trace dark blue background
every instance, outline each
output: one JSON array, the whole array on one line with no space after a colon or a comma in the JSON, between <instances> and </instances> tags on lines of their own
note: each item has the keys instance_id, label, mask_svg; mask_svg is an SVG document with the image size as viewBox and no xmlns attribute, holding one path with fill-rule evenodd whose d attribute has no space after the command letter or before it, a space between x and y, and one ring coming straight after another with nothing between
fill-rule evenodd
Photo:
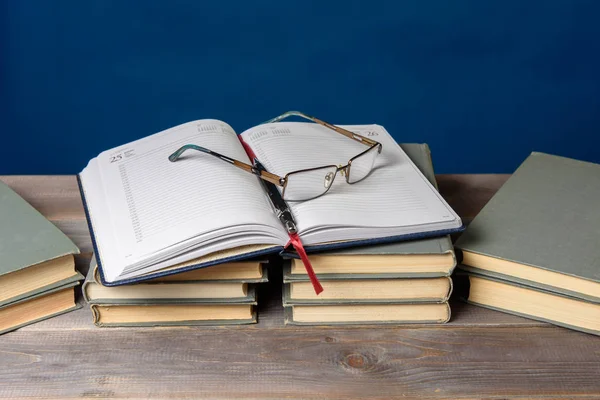
<instances>
[{"instance_id":1,"label":"dark blue background","mask_svg":"<svg viewBox=\"0 0 600 400\"><path fill-rule=\"evenodd\" d=\"M533 149L600 163L600 1L593 0L349 1L83 1L1 1L1 109L0 174L62 174L78 172L101 151L193 119L216 118L229 122L238 132L288 109L299 109L335 123L378 123L385 126L399 142L429 142L437 172L511 172Z\"/></svg>"}]
</instances>

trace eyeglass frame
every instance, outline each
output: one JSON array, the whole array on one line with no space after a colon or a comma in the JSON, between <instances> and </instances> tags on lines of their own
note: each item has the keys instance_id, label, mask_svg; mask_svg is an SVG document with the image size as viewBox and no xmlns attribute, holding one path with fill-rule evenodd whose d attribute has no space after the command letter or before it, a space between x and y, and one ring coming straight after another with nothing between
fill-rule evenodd
<instances>
[{"instance_id":1,"label":"eyeglass frame","mask_svg":"<svg viewBox=\"0 0 600 400\"><path fill-rule=\"evenodd\" d=\"M352 161L372 150L377 146L379 155L382 150L382 144L374 140L311 116L298 111L288 111L276 117L264 122L263 124L278 122L290 116L298 116L312 121L369 147L369 148L350 159L346 165L337 165L333 164L312 168L298 170L287 173L282 177L265 170L221 154L197 145L189 144L182 146L174 152L168 157L169 161L174 162L188 149L196 150L213 156L231 164L245 171L253 174L260 178L283 188L282 193L284 199L289 176L294 174L328 168L336 168L335 174L332 180L324 192L317 196L308 199L295 201L304 201L319 197L327 193L331 187L339 171L344 171L344 175L348 184L352 184L357 183L365 179L368 175L358 181L352 182L349 181Z\"/></svg>"}]
</instances>

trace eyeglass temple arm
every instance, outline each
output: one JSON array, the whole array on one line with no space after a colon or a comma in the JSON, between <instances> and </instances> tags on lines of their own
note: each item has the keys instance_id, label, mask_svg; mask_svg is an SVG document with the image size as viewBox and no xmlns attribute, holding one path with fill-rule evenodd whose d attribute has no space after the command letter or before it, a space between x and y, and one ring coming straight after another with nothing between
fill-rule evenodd
<instances>
[{"instance_id":1,"label":"eyeglass temple arm","mask_svg":"<svg viewBox=\"0 0 600 400\"><path fill-rule=\"evenodd\" d=\"M264 180L265 180L279 186L283 186L284 179L267 171L257 169L253 166L231 158L197 145L188 144L181 147L168 157L171 162L176 162L186 150L196 150L210 155L220 159L229 163L245 171L253 174Z\"/></svg>"},{"instance_id":2,"label":"eyeglass temple arm","mask_svg":"<svg viewBox=\"0 0 600 400\"><path fill-rule=\"evenodd\" d=\"M278 122L290 116L299 116L312 121L335 131L349 138L369 146L373 146L380 143L373 140L363 136L340 127L334 125L314 117L308 115L298 111L289 111L263 123L269 123Z\"/></svg>"}]
</instances>

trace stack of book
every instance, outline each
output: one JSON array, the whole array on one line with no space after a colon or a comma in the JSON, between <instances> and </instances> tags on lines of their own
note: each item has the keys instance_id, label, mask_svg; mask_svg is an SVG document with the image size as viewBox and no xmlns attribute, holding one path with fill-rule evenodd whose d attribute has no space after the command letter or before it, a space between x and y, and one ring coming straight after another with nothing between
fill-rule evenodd
<instances>
[{"instance_id":1,"label":"stack of book","mask_svg":"<svg viewBox=\"0 0 600 400\"><path fill-rule=\"evenodd\" d=\"M111 287L103 285L95 258L93 258L83 287L83 294L92 311L94 323L100 327L194 325L223 325L256 323L257 319L255 307L257 303L256 284L268 281L266 265L258 261L249 261L225 264L157 278L145 282Z\"/></svg>"},{"instance_id":2,"label":"stack of book","mask_svg":"<svg viewBox=\"0 0 600 400\"><path fill-rule=\"evenodd\" d=\"M300 260L291 260L284 269L283 301L285 309L285 324L317 325L371 323L445 323L451 318L448 300L452 290L452 281L449 276L454 268L455 262L449 238L414 242L414 248L404 243L365 248L363 252L357 250L334 254L312 256L311 261L324 289L320 295L316 295ZM428 251L428 246L430 253L416 253L420 250Z\"/></svg>"},{"instance_id":3,"label":"stack of book","mask_svg":"<svg viewBox=\"0 0 600 400\"><path fill-rule=\"evenodd\" d=\"M450 318L450 308L448 301L453 285L450 276L457 264L450 236L438 237L391 244L382 244L310 255L311 263L324 289L321 294L316 295L301 260L292 257L284 268L283 302L285 309L285 323L303 325L406 323L446 323ZM435 186L435 180L429 148L424 144L402 144L402 148L431 183Z\"/></svg>"},{"instance_id":4,"label":"stack of book","mask_svg":"<svg viewBox=\"0 0 600 400\"><path fill-rule=\"evenodd\" d=\"M463 253L460 269L466 273L470 286L467 300L472 303L493 309L531 318L590 333L600 336L600 165L539 153L532 153L482 210L455 245Z\"/></svg>"},{"instance_id":5,"label":"stack of book","mask_svg":"<svg viewBox=\"0 0 600 400\"><path fill-rule=\"evenodd\" d=\"M57 228L4 183L0 182L0 334L78 308L74 295L74 288L84 277L75 270L74 255L79 253L78 248Z\"/></svg>"},{"instance_id":6,"label":"stack of book","mask_svg":"<svg viewBox=\"0 0 600 400\"><path fill-rule=\"evenodd\" d=\"M97 325L156 324L198 322L254 322L255 316L251 310L255 300L253 292L243 288L251 281L211 282L188 271L221 270L231 263L283 254L291 241L295 247L310 253L319 274L324 280L326 293L320 299L338 300L353 290L353 286L341 291L335 289L337 273L329 274L312 255L324 251L340 251L358 246L379 245L397 255L373 257L383 265L380 272L369 267L370 257L360 260L367 272L350 277L344 282L349 285L360 285L386 291L383 297L364 295L369 304L352 314L375 321L442 322L449 320L450 311L446 301L452 285L448 277L456 263L447 235L463 230L462 221L436 190L428 145L399 145L383 127L378 125L335 126L304 115L313 122L270 122L252 127L239 135L224 121L209 119L190 122L106 151L90 161L78 177L83 202L100 273L89 275L87 289ZM186 298L158 298L158 292L168 293L167 285L174 285L171 275L181 284L202 285L194 291L176 291ZM423 240L388 249L382 243L395 243L409 240ZM368 317L377 305L381 315ZM225 284L232 285L231 294L225 295ZM293 287L291 298L297 295L299 288ZM190 276L193 283L181 280L183 276ZM410 296L406 286L415 286ZM351 302L365 300L356 296ZM93 295L94 288L103 294Z\"/></svg>"}]
</instances>

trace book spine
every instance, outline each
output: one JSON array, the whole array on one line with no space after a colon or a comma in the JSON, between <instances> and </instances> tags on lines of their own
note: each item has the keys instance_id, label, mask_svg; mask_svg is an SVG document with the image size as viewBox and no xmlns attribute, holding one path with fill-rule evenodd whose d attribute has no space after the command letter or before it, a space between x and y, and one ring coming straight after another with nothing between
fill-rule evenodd
<instances>
[{"instance_id":1,"label":"book spine","mask_svg":"<svg viewBox=\"0 0 600 400\"><path fill-rule=\"evenodd\" d=\"M82 293L83 297L86 302L86 303L90 303L90 300L88 292L88 288L90 284L95 284L94 282L84 281L84 282L82 285Z\"/></svg>"},{"instance_id":2,"label":"book spine","mask_svg":"<svg viewBox=\"0 0 600 400\"><path fill-rule=\"evenodd\" d=\"M451 277L447 277L447 278L449 282L449 290L446 297L442 300L445 302L449 301L451 295L453 291L453 281Z\"/></svg>"}]
</instances>

